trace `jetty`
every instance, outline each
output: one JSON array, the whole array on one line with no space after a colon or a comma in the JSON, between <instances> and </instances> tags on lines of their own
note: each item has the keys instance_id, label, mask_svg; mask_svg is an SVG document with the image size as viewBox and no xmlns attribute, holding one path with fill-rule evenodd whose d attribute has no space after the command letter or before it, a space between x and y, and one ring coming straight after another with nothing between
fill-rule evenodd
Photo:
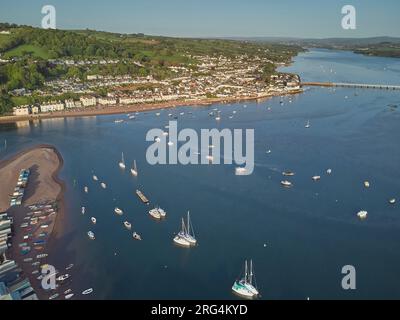
<instances>
[{"instance_id":1,"label":"jetty","mask_svg":"<svg viewBox=\"0 0 400 320\"><path fill-rule=\"evenodd\" d=\"M369 84L349 83L345 83L323 82L303 82L302 81L301 86L310 86L331 87L343 87L350 88L371 89L392 90L400 90L400 85L396 85L376 84Z\"/></svg>"},{"instance_id":2,"label":"jetty","mask_svg":"<svg viewBox=\"0 0 400 320\"><path fill-rule=\"evenodd\" d=\"M136 190L136 193L137 195L143 203L148 204L149 204L149 200L146 197L140 190Z\"/></svg>"}]
</instances>

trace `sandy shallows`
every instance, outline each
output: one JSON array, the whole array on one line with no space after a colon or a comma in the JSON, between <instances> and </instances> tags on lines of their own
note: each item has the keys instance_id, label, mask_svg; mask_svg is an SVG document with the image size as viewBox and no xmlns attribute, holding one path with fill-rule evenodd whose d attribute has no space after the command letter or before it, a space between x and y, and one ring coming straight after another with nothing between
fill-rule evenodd
<instances>
[{"instance_id":1,"label":"sandy shallows","mask_svg":"<svg viewBox=\"0 0 400 320\"><path fill-rule=\"evenodd\" d=\"M29 168L31 172L22 205L27 206L44 201L55 200L61 196L62 186L56 180L55 175L62 164L62 160L54 149L50 147L37 147L21 153L8 160L4 161L0 163L0 212L9 210L10 197L17 183L20 170Z\"/></svg>"}]
</instances>

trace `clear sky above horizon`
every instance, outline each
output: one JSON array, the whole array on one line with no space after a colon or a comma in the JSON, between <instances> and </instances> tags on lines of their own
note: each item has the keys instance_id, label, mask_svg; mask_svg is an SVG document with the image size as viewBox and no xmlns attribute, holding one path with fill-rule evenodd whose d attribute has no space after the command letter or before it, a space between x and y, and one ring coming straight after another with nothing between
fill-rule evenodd
<instances>
[{"instance_id":1,"label":"clear sky above horizon","mask_svg":"<svg viewBox=\"0 0 400 320\"><path fill-rule=\"evenodd\" d=\"M42 18L41 9L43 5L51 4L55 6L57 11L57 29L92 29L124 33L142 33L156 35L195 37L223 37L230 36L249 37L266 36L315 38L338 37L400 36L400 0L331 0L327 1L315 0L163 0L99 0L49 0L45 1L29 0L18 0L10 1L0 0L0 21L40 26ZM341 26L341 8L347 4L355 6L357 13L357 30L344 30Z\"/></svg>"}]
</instances>

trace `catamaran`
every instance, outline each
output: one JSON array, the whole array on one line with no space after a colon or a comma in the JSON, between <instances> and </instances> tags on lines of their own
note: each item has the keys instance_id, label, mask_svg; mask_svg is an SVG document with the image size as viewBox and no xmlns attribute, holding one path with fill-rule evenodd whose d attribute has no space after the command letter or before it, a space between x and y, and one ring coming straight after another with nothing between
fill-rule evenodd
<instances>
[{"instance_id":1,"label":"catamaran","mask_svg":"<svg viewBox=\"0 0 400 320\"><path fill-rule=\"evenodd\" d=\"M134 176L138 176L138 172L136 162L136 160L134 160L133 168L131 168L131 171L130 169L132 175Z\"/></svg>"},{"instance_id":2,"label":"catamaran","mask_svg":"<svg viewBox=\"0 0 400 320\"><path fill-rule=\"evenodd\" d=\"M253 285L253 277L255 278L253 271L253 267L252 260L250 260L250 267L248 271L248 268L247 259L245 262L245 273L243 278L235 281L232 287L233 292L240 296L244 298L251 299L255 298L259 296L259 292L254 283Z\"/></svg>"},{"instance_id":3,"label":"catamaran","mask_svg":"<svg viewBox=\"0 0 400 320\"><path fill-rule=\"evenodd\" d=\"M187 247L194 246L198 243L195 237L193 227L191 223L190 217L190 213L188 210L187 219L187 224L185 224L185 222L183 218L182 219L182 226L181 230L174 239L174 242L182 246Z\"/></svg>"},{"instance_id":4,"label":"catamaran","mask_svg":"<svg viewBox=\"0 0 400 320\"><path fill-rule=\"evenodd\" d=\"M123 151L122 153L122 158L120 163L119 161L119 166L121 169L125 169L126 167L124 157Z\"/></svg>"},{"instance_id":5,"label":"catamaran","mask_svg":"<svg viewBox=\"0 0 400 320\"><path fill-rule=\"evenodd\" d=\"M158 207L157 207L153 209L152 208L149 212L149 216L150 215L154 218L159 220L166 217L166 213L162 208Z\"/></svg>"}]
</instances>

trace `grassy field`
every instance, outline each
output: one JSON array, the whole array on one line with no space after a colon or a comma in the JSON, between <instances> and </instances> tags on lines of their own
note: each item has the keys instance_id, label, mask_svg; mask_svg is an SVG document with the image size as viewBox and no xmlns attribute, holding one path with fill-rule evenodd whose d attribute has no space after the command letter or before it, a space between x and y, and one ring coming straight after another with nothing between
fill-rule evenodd
<instances>
[{"instance_id":1,"label":"grassy field","mask_svg":"<svg viewBox=\"0 0 400 320\"><path fill-rule=\"evenodd\" d=\"M32 57L40 58L45 59L50 59L49 55L47 51L39 47L33 45L25 44L17 47L11 50L7 51L4 55L5 58L20 57L26 55L27 53L32 55Z\"/></svg>"}]
</instances>

